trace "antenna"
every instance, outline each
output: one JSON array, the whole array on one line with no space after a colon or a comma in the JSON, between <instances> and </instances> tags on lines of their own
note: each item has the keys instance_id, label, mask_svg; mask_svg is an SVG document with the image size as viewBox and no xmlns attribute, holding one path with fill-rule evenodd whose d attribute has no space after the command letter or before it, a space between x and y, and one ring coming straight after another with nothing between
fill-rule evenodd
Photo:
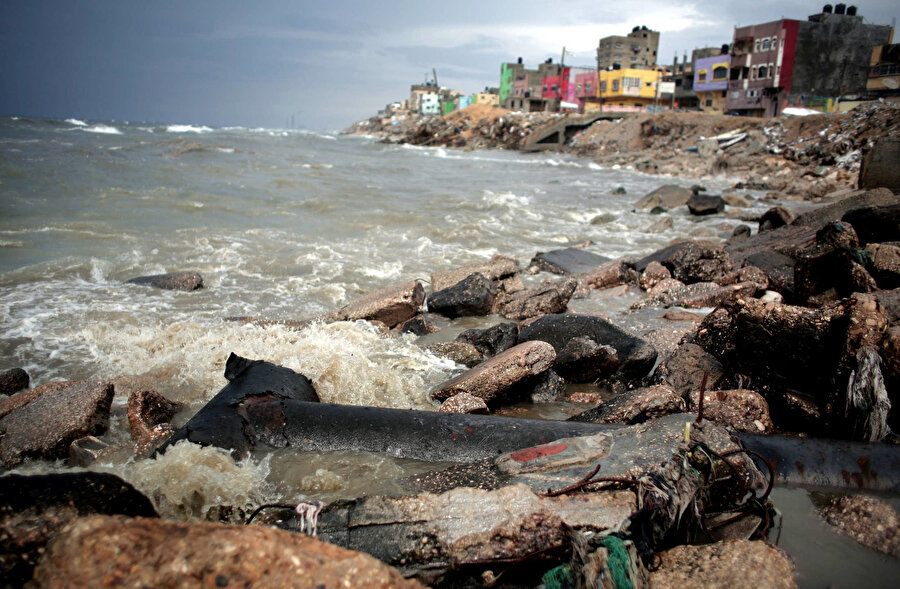
<instances>
[{"instance_id":1,"label":"antenna","mask_svg":"<svg viewBox=\"0 0 900 589\"><path fill-rule=\"evenodd\" d=\"M432 69L433 73L435 86L439 88L438 78L436 72L436 68L434 68Z\"/></svg>"}]
</instances>

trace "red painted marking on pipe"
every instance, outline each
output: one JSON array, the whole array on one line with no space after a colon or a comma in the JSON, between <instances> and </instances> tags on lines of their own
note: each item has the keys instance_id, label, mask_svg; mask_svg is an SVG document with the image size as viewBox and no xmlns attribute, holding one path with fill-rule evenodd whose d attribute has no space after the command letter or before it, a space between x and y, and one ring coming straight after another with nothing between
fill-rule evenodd
<instances>
[{"instance_id":1,"label":"red painted marking on pipe","mask_svg":"<svg viewBox=\"0 0 900 589\"><path fill-rule=\"evenodd\" d=\"M474 433L474 428L470 427L466 427L464 430L467 434L471 434L470 435Z\"/></svg>"},{"instance_id":2,"label":"red painted marking on pipe","mask_svg":"<svg viewBox=\"0 0 900 589\"><path fill-rule=\"evenodd\" d=\"M568 448L568 444L554 444L556 445L540 446L524 449L510 453L510 457L517 462L525 462L539 458L559 454Z\"/></svg>"}]
</instances>

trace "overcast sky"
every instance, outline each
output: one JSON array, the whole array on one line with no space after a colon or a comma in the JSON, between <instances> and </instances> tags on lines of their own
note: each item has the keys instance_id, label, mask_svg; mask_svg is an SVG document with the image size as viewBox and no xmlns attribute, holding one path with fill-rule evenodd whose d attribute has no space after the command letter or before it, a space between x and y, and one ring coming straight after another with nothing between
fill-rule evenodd
<instances>
[{"instance_id":1,"label":"overcast sky","mask_svg":"<svg viewBox=\"0 0 900 589\"><path fill-rule=\"evenodd\" d=\"M599 37L626 33L639 24L661 32L659 59L670 64L674 54L729 42L734 27L786 18L803 19L820 11L823 3L789 0L644 0L638 3L569 0L565 2L528 2L508 0L457 0L453 2L342 0L264 0L235 2L228 0L0 0L0 114L195 124L285 127L293 115L298 127L335 130L369 116L390 101L405 98L411 83L421 83L435 67L439 83L468 93L499 84L500 63L522 57L529 68L550 57L558 62L563 46L575 55L566 55L566 64L592 66ZM889 25L900 13L898 0L870 0L857 5L866 22Z\"/></svg>"}]
</instances>

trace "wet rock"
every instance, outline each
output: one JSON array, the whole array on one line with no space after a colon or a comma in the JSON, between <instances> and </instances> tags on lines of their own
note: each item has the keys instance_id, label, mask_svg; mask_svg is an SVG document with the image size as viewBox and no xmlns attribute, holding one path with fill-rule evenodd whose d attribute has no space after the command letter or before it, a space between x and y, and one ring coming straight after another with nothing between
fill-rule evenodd
<instances>
[{"instance_id":1,"label":"wet rock","mask_svg":"<svg viewBox=\"0 0 900 589\"><path fill-rule=\"evenodd\" d=\"M640 423L673 413L683 413L687 409L684 399L669 387L665 385L655 385L625 392L606 402L596 407L570 418L571 421L598 423L623 424L629 425Z\"/></svg>"},{"instance_id":2,"label":"wet rock","mask_svg":"<svg viewBox=\"0 0 900 589\"><path fill-rule=\"evenodd\" d=\"M650 209L659 206L669 209L675 208L686 205L689 199L692 195L692 191L677 185L664 185L649 193L634 204L635 208L642 209Z\"/></svg>"},{"instance_id":3,"label":"wet rock","mask_svg":"<svg viewBox=\"0 0 900 589\"><path fill-rule=\"evenodd\" d=\"M730 257L722 245L703 241L685 242L660 262L671 270L673 277L687 284L695 282L716 282L721 283L723 277L733 269L733 263Z\"/></svg>"},{"instance_id":4,"label":"wet rock","mask_svg":"<svg viewBox=\"0 0 900 589\"><path fill-rule=\"evenodd\" d=\"M167 290L194 291L203 288L203 281L202 277L199 273L191 271L179 272L138 277L125 281L130 284L144 285Z\"/></svg>"},{"instance_id":5,"label":"wet rock","mask_svg":"<svg viewBox=\"0 0 900 589\"><path fill-rule=\"evenodd\" d=\"M845 219L845 215L854 211L875 207L890 206L900 204L900 197L887 188L877 188L845 198L834 203L808 211L798 216L793 223L795 225L812 227L817 229L825 224L836 220L843 219L855 225L852 217ZM890 239L871 239L876 242L892 240ZM857 222L863 227L867 224L861 220ZM869 239L863 238L863 243L869 243ZM864 232L859 235L862 239Z\"/></svg>"},{"instance_id":6,"label":"wet rock","mask_svg":"<svg viewBox=\"0 0 900 589\"><path fill-rule=\"evenodd\" d=\"M25 406L46 393L58 391L68 387L74 382L70 381L62 381L58 382L49 383L20 392L0 401L0 418L1 418L18 409Z\"/></svg>"},{"instance_id":7,"label":"wet rock","mask_svg":"<svg viewBox=\"0 0 900 589\"><path fill-rule=\"evenodd\" d=\"M757 286L757 290L762 291L766 290L769 286L768 277L764 271L757 267L752 265L746 265L736 270L734 270L725 275L719 283L724 286L745 282L752 283Z\"/></svg>"},{"instance_id":8,"label":"wet rock","mask_svg":"<svg viewBox=\"0 0 900 589\"><path fill-rule=\"evenodd\" d=\"M550 369L525 382L526 391L530 396L532 402L536 404L545 403L551 403L564 400L567 385L566 381L557 374L553 369Z\"/></svg>"},{"instance_id":9,"label":"wet rock","mask_svg":"<svg viewBox=\"0 0 900 589\"><path fill-rule=\"evenodd\" d=\"M619 360L616 350L611 346L599 343L589 337L582 336L571 339L558 351L556 361L554 365L556 371L568 381L575 383L585 383L605 379L611 377L619 367Z\"/></svg>"},{"instance_id":10,"label":"wet rock","mask_svg":"<svg viewBox=\"0 0 900 589\"><path fill-rule=\"evenodd\" d=\"M513 258L496 254L490 260L466 265L454 270L433 273L431 277L432 290L437 291L452 286L473 273L480 273L494 282L514 276L519 272L518 262Z\"/></svg>"},{"instance_id":11,"label":"wet rock","mask_svg":"<svg viewBox=\"0 0 900 589\"><path fill-rule=\"evenodd\" d=\"M214 446L231 450L236 457L243 458L254 448L254 433L248 425L245 418L249 406L269 400L279 400L290 399L300 401L319 402L318 395L308 378L289 369L263 361L245 359L232 353L227 359L224 374L229 383L202 408L170 439L169 444L185 439L197 444ZM271 428L283 427L284 416L276 413L271 416Z\"/></svg>"},{"instance_id":12,"label":"wet rock","mask_svg":"<svg viewBox=\"0 0 900 589\"><path fill-rule=\"evenodd\" d=\"M704 216L722 213L725 208L725 202L722 197L718 195L692 194L687 203L689 211L692 215L699 216Z\"/></svg>"},{"instance_id":13,"label":"wet rock","mask_svg":"<svg viewBox=\"0 0 900 589\"><path fill-rule=\"evenodd\" d=\"M420 336L438 332L442 329L437 325L433 319L426 314L418 314L400 324L395 328L401 333L410 333L414 335Z\"/></svg>"},{"instance_id":14,"label":"wet rock","mask_svg":"<svg viewBox=\"0 0 900 589\"><path fill-rule=\"evenodd\" d=\"M712 355L696 344L690 343L684 343L677 348L674 353L659 366L655 374L655 378L672 389L681 397L700 390L704 373L707 375L707 389L712 389L725 375L725 370L722 364Z\"/></svg>"},{"instance_id":15,"label":"wet rock","mask_svg":"<svg viewBox=\"0 0 900 589\"><path fill-rule=\"evenodd\" d=\"M577 286L577 281L572 278L568 278L556 283L549 283L537 288L527 289L508 295L498 297L495 307L497 313L506 318L520 320L543 316L550 314L564 312Z\"/></svg>"},{"instance_id":16,"label":"wet rock","mask_svg":"<svg viewBox=\"0 0 900 589\"><path fill-rule=\"evenodd\" d=\"M900 232L900 202L884 206L870 206L849 211L841 217L843 222L851 224L855 228L860 241L864 245L872 243L878 243L896 241ZM900 201L900 194L896 199Z\"/></svg>"},{"instance_id":17,"label":"wet rock","mask_svg":"<svg viewBox=\"0 0 900 589\"><path fill-rule=\"evenodd\" d=\"M764 398L757 392L745 389L735 389L731 390L707 390L704 396L703 419L708 419L724 427L730 427L737 431L756 433L771 433L774 427L770 417L768 405ZM688 393L688 411L695 413L699 410L700 390L696 389Z\"/></svg>"},{"instance_id":18,"label":"wet rock","mask_svg":"<svg viewBox=\"0 0 900 589\"><path fill-rule=\"evenodd\" d=\"M156 517L157 513L149 500L128 483L114 475L103 473L82 472L42 475L5 475L0 486L0 577L5 585L21 586L30 579L34 568L44 553L46 544L65 526L79 517L91 514L120 514L131 516Z\"/></svg>"},{"instance_id":19,"label":"wet rock","mask_svg":"<svg viewBox=\"0 0 900 589\"><path fill-rule=\"evenodd\" d=\"M650 290L663 280L672 278L670 270L658 262L654 261L649 263L643 272L640 277L639 283L642 289L646 290Z\"/></svg>"},{"instance_id":20,"label":"wet rock","mask_svg":"<svg viewBox=\"0 0 900 589\"><path fill-rule=\"evenodd\" d=\"M772 207L763 214L759 221L759 232L769 231L792 223L795 219L795 215L783 207Z\"/></svg>"},{"instance_id":21,"label":"wet rock","mask_svg":"<svg viewBox=\"0 0 900 589\"><path fill-rule=\"evenodd\" d=\"M689 322L698 323L702 321L703 317L693 313L676 309L668 309L660 316L667 321L680 322L688 321Z\"/></svg>"},{"instance_id":22,"label":"wet rock","mask_svg":"<svg viewBox=\"0 0 900 589\"><path fill-rule=\"evenodd\" d=\"M751 230L749 226L741 224L735 227L731 235L727 241L728 244L735 243L743 241L747 239L751 236Z\"/></svg>"},{"instance_id":23,"label":"wet rock","mask_svg":"<svg viewBox=\"0 0 900 589\"><path fill-rule=\"evenodd\" d=\"M476 347L469 343L461 341L453 341L449 342L440 342L428 344L425 349L438 356L450 359L459 364L471 367L479 363L484 359L482 354Z\"/></svg>"},{"instance_id":24,"label":"wet rock","mask_svg":"<svg viewBox=\"0 0 900 589\"><path fill-rule=\"evenodd\" d=\"M671 216L666 216L646 227L643 231L647 233L657 234L666 232L672 228L674 224L674 222Z\"/></svg>"},{"instance_id":25,"label":"wet rock","mask_svg":"<svg viewBox=\"0 0 900 589\"><path fill-rule=\"evenodd\" d=\"M858 182L859 188L866 189L883 187L891 190L896 194L900 194L900 175L897 168L897 163L900 159L900 140L893 137L879 137L864 155L861 162Z\"/></svg>"},{"instance_id":26,"label":"wet rock","mask_svg":"<svg viewBox=\"0 0 900 589\"><path fill-rule=\"evenodd\" d=\"M733 207L750 207L752 204L751 199L746 196L741 195L736 193L726 193L722 195L722 197L726 204Z\"/></svg>"},{"instance_id":27,"label":"wet rock","mask_svg":"<svg viewBox=\"0 0 900 589\"><path fill-rule=\"evenodd\" d=\"M757 284L750 282L743 282L726 286L721 286L713 282L701 282L685 285L677 281L664 280L650 290L648 298L633 304L631 309L640 309L652 307L670 307L675 306L687 308L696 308L713 307L729 300L733 300L742 296L754 296L759 289Z\"/></svg>"},{"instance_id":28,"label":"wet rock","mask_svg":"<svg viewBox=\"0 0 900 589\"><path fill-rule=\"evenodd\" d=\"M654 589L681 589L685 587L699 587L729 589L756 589L760 587L794 589L797 585L791 560L784 552L761 541L737 540L727 540L718 543L698 546L682 545L661 553L662 564L650 577Z\"/></svg>"},{"instance_id":29,"label":"wet rock","mask_svg":"<svg viewBox=\"0 0 900 589\"><path fill-rule=\"evenodd\" d=\"M608 257L598 255L580 248L567 248L538 254L534 257L526 270L526 273L535 274L542 271L558 274L569 275L589 272L601 264L611 261Z\"/></svg>"},{"instance_id":30,"label":"wet rock","mask_svg":"<svg viewBox=\"0 0 900 589\"><path fill-rule=\"evenodd\" d=\"M519 342L540 340L549 343L558 351L562 351L575 338L587 338L600 345L606 345L615 349L619 362L614 378L628 381L641 379L649 374L655 363L657 354L654 348L643 340L626 332L601 317L568 313L547 316L539 319L520 331ZM566 370L575 370L574 366L570 363Z\"/></svg>"},{"instance_id":31,"label":"wet rock","mask_svg":"<svg viewBox=\"0 0 900 589\"><path fill-rule=\"evenodd\" d=\"M625 284L631 284L636 282L638 278L638 274L629 266L621 261L617 260L604 263L585 274L581 278L582 282L592 289L603 289Z\"/></svg>"},{"instance_id":32,"label":"wet rock","mask_svg":"<svg viewBox=\"0 0 900 589\"><path fill-rule=\"evenodd\" d=\"M516 345L518 338L519 329L517 324L507 322L498 324L486 329L472 329L464 331L457 336L456 341L472 344L484 358L492 357Z\"/></svg>"},{"instance_id":33,"label":"wet rock","mask_svg":"<svg viewBox=\"0 0 900 589\"><path fill-rule=\"evenodd\" d=\"M556 353L552 346L544 342L529 341L513 347L478 365L474 368L436 387L431 393L431 397L437 400L443 400L460 393L468 393L480 398L489 404L502 398L508 391L531 377L537 376L551 367L556 357Z\"/></svg>"},{"instance_id":34,"label":"wet rock","mask_svg":"<svg viewBox=\"0 0 900 589\"><path fill-rule=\"evenodd\" d=\"M174 435L175 431L174 426L168 423L163 423L151 427L142 437L135 441L133 448L134 455L138 458L148 458L152 456Z\"/></svg>"},{"instance_id":35,"label":"wet rock","mask_svg":"<svg viewBox=\"0 0 900 589\"><path fill-rule=\"evenodd\" d=\"M0 418L0 458L5 468L11 468L30 458L53 460L67 457L69 444L84 436L101 434L107 430L114 389L112 384L99 381L80 381L67 383L51 393L41 394L26 404Z\"/></svg>"},{"instance_id":36,"label":"wet rock","mask_svg":"<svg viewBox=\"0 0 900 589\"><path fill-rule=\"evenodd\" d=\"M871 257L871 262L867 267L870 273L877 283L878 287L885 290L900 288L900 246L893 244L882 244L870 243L865 249Z\"/></svg>"},{"instance_id":37,"label":"wet rock","mask_svg":"<svg viewBox=\"0 0 900 589\"><path fill-rule=\"evenodd\" d=\"M27 372L20 368L13 368L0 372L0 394L11 395L20 391L28 388L30 383L30 378Z\"/></svg>"},{"instance_id":38,"label":"wet rock","mask_svg":"<svg viewBox=\"0 0 900 589\"><path fill-rule=\"evenodd\" d=\"M769 287L787 297L793 297L795 282L794 277L796 265L796 260L792 257L774 251L757 253L748 257L745 262L761 269L767 277Z\"/></svg>"},{"instance_id":39,"label":"wet rock","mask_svg":"<svg viewBox=\"0 0 900 589\"><path fill-rule=\"evenodd\" d=\"M429 310L451 318L463 316L481 316L489 314L497 294L497 288L495 284L480 273L474 273L452 286L435 292L428 296L427 301Z\"/></svg>"},{"instance_id":40,"label":"wet rock","mask_svg":"<svg viewBox=\"0 0 900 589\"><path fill-rule=\"evenodd\" d=\"M485 414L489 413L488 407L484 400L468 393L463 392L448 398L442 403L439 409L440 412L463 414Z\"/></svg>"},{"instance_id":41,"label":"wet rock","mask_svg":"<svg viewBox=\"0 0 900 589\"><path fill-rule=\"evenodd\" d=\"M900 519L895 509L885 501L866 495L837 496L818 510L827 522L843 533L865 546L900 559Z\"/></svg>"},{"instance_id":42,"label":"wet rock","mask_svg":"<svg viewBox=\"0 0 900 589\"><path fill-rule=\"evenodd\" d=\"M132 439L136 442L148 434L153 427L160 424L169 422L177 412L184 408L184 403L170 401L158 392L150 390L141 390L130 395L127 404L127 415Z\"/></svg>"},{"instance_id":43,"label":"wet rock","mask_svg":"<svg viewBox=\"0 0 900 589\"><path fill-rule=\"evenodd\" d=\"M370 321L378 321L391 328L409 319L417 314L425 299L424 289L419 281L413 281L392 286L360 298L353 301L339 310L327 314L324 319L328 322L365 320Z\"/></svg>"},{"instance_id":44,"label":"wet rock","mask_svg":"<svg viewBox=\"0 0 900 589\"><path fill-rule=\"evenodd\" d=\"M92 516L70 524L48 547L45 558L35 571L35 586L85 588L111 584L119 586L142 587L178 586L183 584L223 587L227 586L356 587L419 587L419 583L405 580L398 572L368 555L339 548L303 534L294 534L268 527L252 526L233 526L209 523L183 523L141 518L130 519L111 516Z\"/></svg>"},{"instance_id":45,"label":"wet rock","mask_svg":"<svg viewBox=\"0 0 900 589\"><path fill-rule=\"evenodd\" d=\"M833 248L827 245L819 245L799 253L795 268L794 295L800 303L812 304L822 300L828 302L834 299L847 296L855 292L870 292L877 289L877 284L868 272L846 250ZM834 295L829 295L829 291L834 291Z\"/></svg>"}]
</instances>

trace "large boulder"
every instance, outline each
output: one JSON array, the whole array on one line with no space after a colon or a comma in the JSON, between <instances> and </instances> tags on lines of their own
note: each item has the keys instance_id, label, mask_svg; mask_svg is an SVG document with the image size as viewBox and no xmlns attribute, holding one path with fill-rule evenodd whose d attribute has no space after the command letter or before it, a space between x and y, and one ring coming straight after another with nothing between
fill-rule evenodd
<instances>
[{"instance_id":1,"label":"large boulder","mask_svg":"<svg viewBox=\"0 0 900 589\"><path fill-rule=\"evenodd\" d=\"M616 352L619 364L613 378L630 381L639 380L647 376L655 365L657 353L652 345L614 325L604 318L587 315L566 313L550 315L538 319L520 331L519 342L540 340L551 344L559 355L575 338L586 338L598 344L612 347ZM568 364L565 370L570 372L574 370L574 366ZM589 356L589 363L594 360Z\"/></svg>"},{"instance_id":2,"label":"large boulder","mask_svg":"<svg viewBox=\"0 0 900 589\"><path fill-rule=\"evenodd\" d=\"M126 282L132 284L149 286L161 289L185 291L192 291L204 288L202 276L198 272L190 271L182 271L178 272L156 275L143 276L130 279Z\"/></svg>"},{"instance_id":3,"label":"large boulder","mask_svg":"<svg viewBox=\"0 0 900 589\"><path fill-rule=\"evenodd\" d=\"M263 361L245 359L232 353L227 360L224 375L229 382L168 441L167 446L183 439L202 445L210 445L231 450L236 457L245 458L253 448L255 443L245 419L247 406L271 400L291 399L299 401L318 402L319 398L311 382L307 377L292 370ZM272 419L278 420L282 417L273 414Z\"/></svg>"},{"instance_id":4,"label":"large boulder","mask_svg":"<svg viewBox=\"0 0 900 589\"><path fill-rule=\"evenodd\" d=\"M390 328L402 323L417 314L425 299L424 287L417 280L392 286L352 301L340 309L327 314L324 319L328 322L365 320L381 322Z\"/></svg>"},{"instance_id":5,"label":"large boulder","mask_svg":"<svg viewBox=\"0 0 900 589\"><path fill-rule=\"evenodd\" d=\"M430 311L452 318L463 316L482 316L490 313L497 294L497 288L495 284L483 275L475 272L454 285L433 293L427 297L427 304Z\"/></svg>"},{"instance_id":6,"label":"large boulder","mask_svg":"<svg viewBox=\"0 0 900 589\"><path fill-rule=\"evenodd\" d=\"M590 288L595 289L604 289L626 284L630 284L636 282L638 278L638 273L632 268L622 261L616 260L603 263L580 277L581 281Z\"/></svg>"},{"instance_id":7,"label":"large boulder","mask_svg":"<svg viewBox=\"0 0 900 589\"><path fill-rule=\"evenodd\" d=\"M41 475L8 475L0 478L0 575L4 585L21 586L31 578L33 570L43 554L47 543L65 526L79 517L91 514L120 514L128 516L157 517L157 513L149 499L117 476L105 473L81 472Z\"/></svg>"},{"instance_id":8,"label":"large boulder","mask_svg":"<svg viewBox=\"0 0 900 589\"><path fill-rule=\"evenodd\" d=\"M421 587L417 582L404 579L400 573L366 554L346 550L304 534L294 534L269 527L177 522L140 518L131 519L113 516L91 516L69 525L48 547L47 553L35 573L35 586L42 587L92 588L107 585L130 587L173 587L177 586L244 587L256 586L316 588L323 587Z\"/></svg>"},{"instance_id":9,"label":"large boulder","mask_svg":"<svg viewBox=\"0 0 900 589\"><path fill-rule=\"evenodd\" d=\"M871 243L877 243L893 241L897 241L900 234L900 202L894 204L882 206L869 206L849 211L843 215L841 219L850 224L855 228L860 241L864 245Z\"/></svg>"},{"instance_id":10,"label":"large boulder","mask_svg":"<svg viewBox=\"0 0 900 589\"><path fill-rule=\"evenodd\" d=\"M604 263L609 262L610 258L598 255L581 248L565 248L565 249L539 253L534 257L526 270L527 273L536 273L542 271L565 275L585 273L590 271Z\"/></svg>"},{"instance_id":11,"label":"large boulder","mask_svg":"<svg viewBox=\"0 0 900 589\"><path fill-rule=\"evenodd\" d=\"M639 200L634 204L635 208L642 209L652 209L659 206L668 209L675 208L686 205L693 193L690 189L675 185L664 185L652 191Z\"/></svg>"},{"instance_id":12,"label":"large boulder","mask_svg":"<svg viewBox=\"0 0 900 589\"><path fill-rule=\"evenodd\" d=\"M889 189L896 194L900 194L900 172L896 163L900 160L900 140L893 137L879 137L864 155L861 162L858 183L860 189L884 188Z\"/></svg>"},{"instance_id":13,"label":"large boulder","mask_svg":"<svg viewBox=\"0 0 900 589\"><path fill-rule=\"evenodd\" d=\"M499 354L456 377L437 386L431 393L432 398L442 401L460 393L467 393L480 398L489 404L504 399L512 391L529 379L537 376L551 368L556 357L553 347L545 342L534 341L522 343Z\"/></svg>"},{"instance_id":14,"label":"large boulder","mask_svg":"<svg viewBox=\"0 0 900 589\"><path fill-rule=\"evenodd\" d=\"M95 380L54 384L22 393L6 400L8 404L0 414L0 458L5 468L12 468L29 458L51 460L67 458L70 443L85 436L103 434L108 426L110 409L114 393L113 384ZM26 395L26 403L7 412L8 407L21 401L20 395ZM41 394L34 393L41 390Z\"/></svg>"},{"instance_id":15,"label":"large boulder","mask_svg":"<svg viewBox=\"0 0 900 589\"><path fill-rule=\"evenodd\" d=\"M701 347L692 343L684 343L677 348L674 353L659 366L655 374L655 378L670 387L681 397L700 390L705 374L708 388L714 388L717 382L723 379L725 372L723 365L716 357L706 351Z\"/></svg>"},{"instance_id":16,"label":"large boulder","mask_svg":"<svg viewBox=\"0 0 900 589\"><path fill-rule=\"evenodd\" d=\"M720 195L711 195L694 193L688 200L687 204L690 214L697 216L704 216L722 213L725 208L725 202Z\"/></svg>"}]
</instances>

